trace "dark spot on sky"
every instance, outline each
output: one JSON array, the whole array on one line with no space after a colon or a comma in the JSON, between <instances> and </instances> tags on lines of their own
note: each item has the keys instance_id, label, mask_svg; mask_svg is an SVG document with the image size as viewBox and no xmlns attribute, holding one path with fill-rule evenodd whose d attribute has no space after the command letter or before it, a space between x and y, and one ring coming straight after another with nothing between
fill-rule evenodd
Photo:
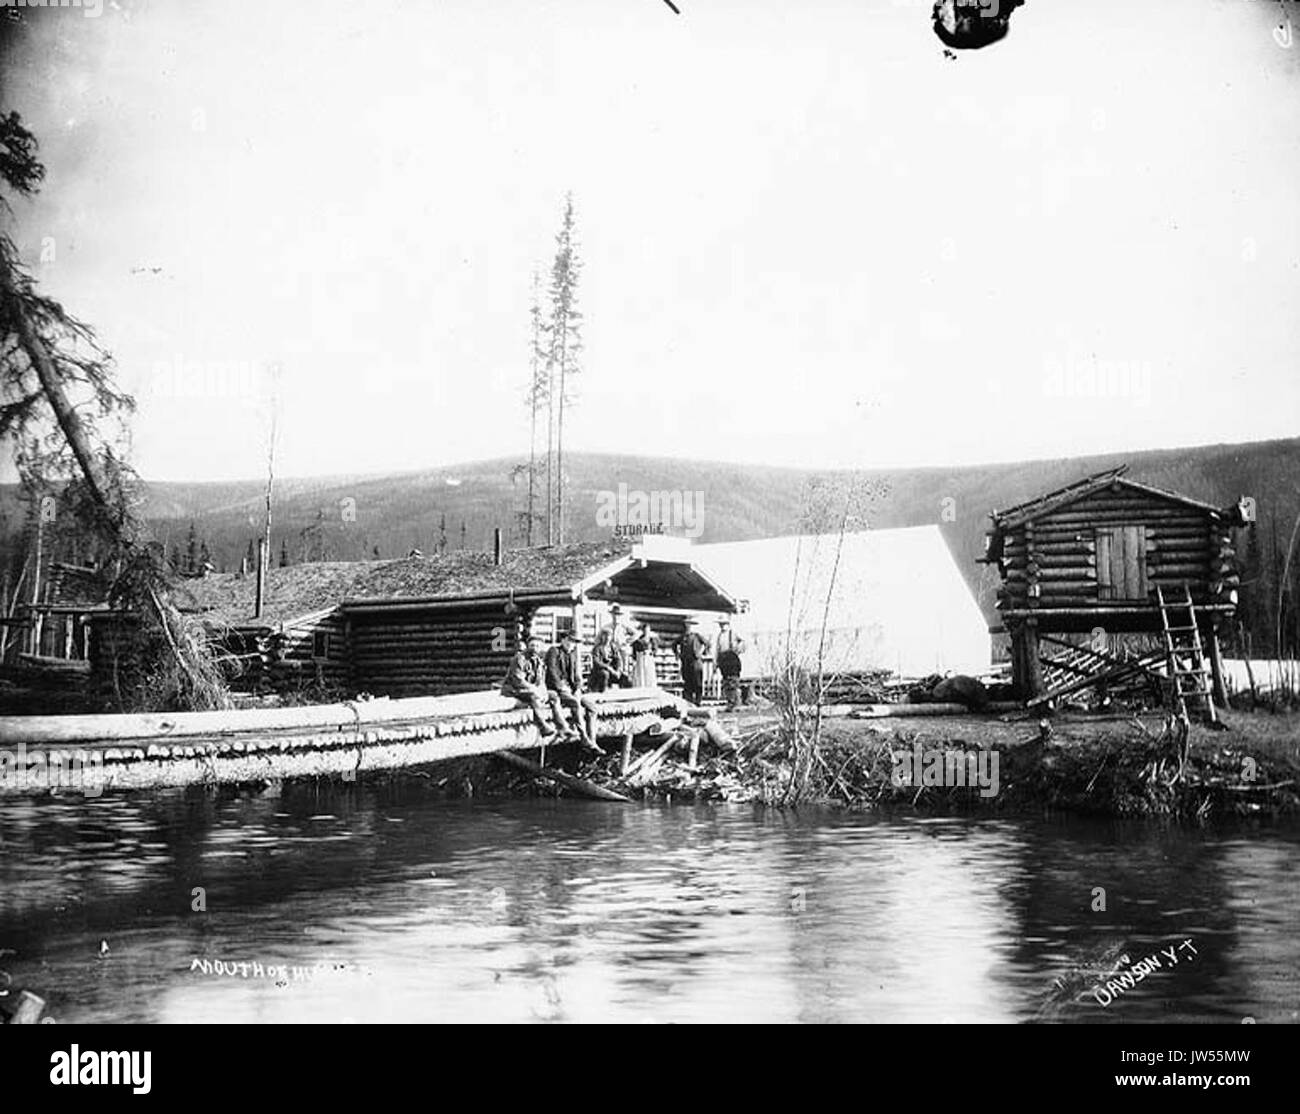
<instances>
[{"instance_id":1,"label":"dark spot on sky","mask_svg":"<svg viewBox=\"0 0 1300 1114\"><path fill-rule=\"evenodd\" d=\"M1008 32L1010 15L1026 0L936 0L932 14L935 33L946 46L956 49L977 49L1003 39Z\"/></svg>"}]
</instances>

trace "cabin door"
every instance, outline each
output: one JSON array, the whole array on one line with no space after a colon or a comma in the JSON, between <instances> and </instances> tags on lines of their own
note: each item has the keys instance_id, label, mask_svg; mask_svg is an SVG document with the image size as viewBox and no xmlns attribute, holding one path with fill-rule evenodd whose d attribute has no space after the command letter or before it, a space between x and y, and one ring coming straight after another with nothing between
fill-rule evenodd
<instances>
[{"instance_id":1,"label":"cabin door","mask_svg":"<svg viewBox=\"0 0 1300 1114\"><path fill-rule=\"evenodd\" d=\"M1147 576L1145 527L1140 526L1126 526L1113 528L1098 529L1096 533L1096 567L1099 600L1147 601L1149 591Z\"/></svg>"}]
</instances>

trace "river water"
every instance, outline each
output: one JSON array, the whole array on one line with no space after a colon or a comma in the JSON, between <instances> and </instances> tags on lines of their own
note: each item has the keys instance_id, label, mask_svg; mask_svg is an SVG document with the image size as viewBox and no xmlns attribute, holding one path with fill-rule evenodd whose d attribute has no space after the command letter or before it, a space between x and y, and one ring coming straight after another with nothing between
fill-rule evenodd
<instances>
[{"instance_id":1,"label":"river water","mask_svg":"<svg viewBox=\"0 0 1300 1114\"><path fill-rule=\"evenodd\" d=\"M0 970L47 999L49 1015L66 1022L749 1021L825 1022L1220 1021L1296 1022L1300 1017L1300 826L1197 830L1146 822L855 815L816 810L783 813L746 806L625 805L551 800L444 800L407 783L284 791L283 796L211 796L189 793L0 802L0 950ZM1092 993L1124 954L1134 962L1163 948L1175 953L1134 986Z\"/></svg>"}]
</instances>

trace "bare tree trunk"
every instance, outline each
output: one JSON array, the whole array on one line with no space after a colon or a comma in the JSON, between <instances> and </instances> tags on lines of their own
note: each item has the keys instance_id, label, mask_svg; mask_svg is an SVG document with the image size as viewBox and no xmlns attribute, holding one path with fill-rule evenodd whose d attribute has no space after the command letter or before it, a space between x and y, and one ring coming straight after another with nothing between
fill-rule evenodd
<instances>
[{"instance_id":1,"label":"bare tree trunk","mask_svg":"<svg viewBox=\"0 0 1300 1114\"><path fill-rule=\"evenodd\" d=\"M534 535L535 506L536 446L537 416L537 400L534 396L531 403L530 454L528 477L527 510L526 535L525 540L527 547L532 547Z\"/></svg>"},{"instance_id":2,"label":"bare tree trunk","mask_svg":"<svg viewBox=\"0 0 1300 1114\"><path fill-rule=\"evenodd\" d=\"M260 619L263 609L266 577L271 557L272 515L272 498L276 428L276 410L278 393L273 370L272 377L270 428L268 443L267 468L267 480L265 490L265 518L264 535L259 547L260 553L256 590L254 617Z\"/></svg>"},{"instance_id":3,"label":"bare tree trunk","mask_svg":"<svg viewBox=\"0 0 1300 1114\"><path fill-rule=\"evenodd\" d=\"M33 565L32 598L30 637L26 652L40 654L42 619L41 613L36 609L40 606L41 568L43 557L43 545L44 523L38 500L38 507Z\"/></svg>"},{"instance_id":4,"label":"bare tree trunk","mask_svg":"<svg viewBox=\"0 0 1300 1114\"><path fill-rule=\"evenodd\" d=\"M547 396L547 460L546 464L547 484L547 545L555 545L554 504L554 428L555 420L554 375L554 361L548 358L547 375L548 387Z\"/></svg>"},{"instance_id":5,"label":"bare tree trunk","mask_svg":"<svg viewBox=\"0 0 1300 1114\"><path fill-rule=\"evenodd\" d=\"M1283 657L1283 646L1286 624L1285 620L1284 597L1288 594L1291 560L1297 537L1300 532L1300 517L1298 515L1289 539L1277 587L1277 599L1276 636L1277 658L1280 662Z\"/></svg>"},{"instance_id":6,"label":"bare tree trunk","mask_svg":"<svg viewBox=\"0 0 1300 1114\"><path fill-rule=\"evenodd\" d=\"M842 553L843 543L852 501L852 488L845 496L845 504L839 527L836 550L821 621L816 664L816 687L817 701L813 734L813 748L819 747L823 718L823 698L825 694L824 677L824 663L826 638L833 595L835 590Z\"/></svg>"},{"instance_id":7,"label":"bare tree trunk","mask_svg":"<svg viewBox=\"0 0 1300 1114\"><path fill-rule=\"evenodd\" d=\"M558 543L562 545L564 541L564 510L563 430L566 399L565 395L567 355L567 314L566 319L562 324L560 356L559 393L559 411L557 433L557 521Z\"/></svg>"}]
</instances>

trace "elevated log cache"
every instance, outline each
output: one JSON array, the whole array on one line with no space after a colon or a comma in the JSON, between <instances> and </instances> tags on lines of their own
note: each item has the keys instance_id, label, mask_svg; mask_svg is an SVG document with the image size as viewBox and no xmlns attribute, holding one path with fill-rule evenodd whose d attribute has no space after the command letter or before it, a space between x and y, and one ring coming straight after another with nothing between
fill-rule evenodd
<instances>
[{"instance_id":1,"label":"elevated log cache","mask_svg":"<svg viewBox=\"0 0 1300 1114\"><path fill-rule=\"evenodd\" d=\"M1218 625L1236 609L1238 581L1232 532L1241 522L1239 508L1219 508L1128 480L1120 469L1094 476L1006 511L994 513L985 561L998 566L1002 581L997 595L998 625L1012 636L1013 683L1022 699L1038 697L1045 691L1038 644L1039 635L1087 633L1099 629L1107 633L1157 633L1161 626L1154 600L1157 589L1181 591L1186 584L1195 603L1202 639L1212 645Z\"/></svg>"},{"instance_id":2,"label":"elevated log cache","mask_svg":"<svg viewBox=\"0 0 1300 1114\"><path fill-rule=\"evenodd\" d=\"M383 700L268 710L140 715L0 717L0 797L41 795L52 791L98 795L103 792L314 777L355 778L358 773L406 768L499 751L535 749L541 741L529 710L516 701L488 692L406 700ZM685 707L680 700L657 689L625 689L583 698L599 737L620 738L683 715Z\"/></svg>"}]
</instances>

